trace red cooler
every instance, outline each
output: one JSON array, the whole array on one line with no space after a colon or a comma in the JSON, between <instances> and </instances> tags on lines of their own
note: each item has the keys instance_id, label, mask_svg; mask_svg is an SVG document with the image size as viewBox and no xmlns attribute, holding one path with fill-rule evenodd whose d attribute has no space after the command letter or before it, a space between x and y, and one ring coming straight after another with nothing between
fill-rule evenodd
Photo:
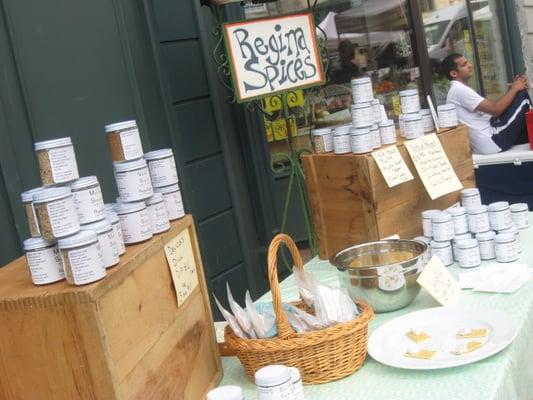
<instances>
[{"instance_id":1,"label":"red cooler","mask_svg":"<svg viewBox=\"0 0 533 400\"><path fill-rule=\"evenodd\" d=\"M533 150L533 110L531 110L526 113L526 123L529 141L529 145L532 150Z\"/></svg>"}]
</instances>

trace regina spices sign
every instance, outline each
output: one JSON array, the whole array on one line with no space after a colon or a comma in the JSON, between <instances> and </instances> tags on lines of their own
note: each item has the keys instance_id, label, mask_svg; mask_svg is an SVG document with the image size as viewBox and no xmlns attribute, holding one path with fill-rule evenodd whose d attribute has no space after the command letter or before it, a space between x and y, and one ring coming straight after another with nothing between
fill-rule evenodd
<instances>
[{"instance_id":1,"label":"regina spices sign","mask_svg":"<svg viewBox=\"0 0 533 400\"><path fill-rule=\"evenodd\" d=\"M267 18L224 24L224 30L225 40L230 59L233 81L238 101L242 102L284 91L313 86L324 83L324 76L318 50L312 15L308 13L271 18Z\"/></svg>"}]
</instances>

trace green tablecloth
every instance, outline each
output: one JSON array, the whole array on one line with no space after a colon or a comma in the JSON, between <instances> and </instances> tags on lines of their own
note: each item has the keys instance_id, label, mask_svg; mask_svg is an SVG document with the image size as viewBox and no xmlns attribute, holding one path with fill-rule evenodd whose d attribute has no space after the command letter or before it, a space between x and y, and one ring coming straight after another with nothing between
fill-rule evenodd
<instances>
[{"instance_id":1,"label":"green tablecloth","mask_svg":"<svg viewBox=\"0 0 533 400\"><path fill-rule=\"evenodd\" d=\"M310 385L305 387L306 399L403 400L424 399L441 400L522 400L533 399L533 280L531 280L513 294L500 294L473 292L469 290L462 290L461 304L465 306L492 308L506 312L518 323L519 331L517 337L509 347L496 355L476 363L465 366L433 371L415 371L392 368L378 363L368 356L362 368L352 375L338 381L320 385ZM244 390L246 400L256 399L255 387L247 378L237 357L224 357L223 362L224 375L221 385L240 385ZM438 305L423 289L413 303L404 309L394 312L376 315L370 326L370 332L392 318L414 311ZM315 258L306 264L306 270L317 276L321 281L333 285L338 285L336 270L326 261L322 261ZM533 228L522 231L522 245L524 249L519 261L533 267ZM284 300L297 299L297 291L293 278L289 276L281 285ZM455 265L449 268L455 276L461 269ZM261 302L270 298L269 293L261 298ZM480 268L493 262L485 262ZM531 216L529 223L533 225Z\"/></svg>"}]
</instances>

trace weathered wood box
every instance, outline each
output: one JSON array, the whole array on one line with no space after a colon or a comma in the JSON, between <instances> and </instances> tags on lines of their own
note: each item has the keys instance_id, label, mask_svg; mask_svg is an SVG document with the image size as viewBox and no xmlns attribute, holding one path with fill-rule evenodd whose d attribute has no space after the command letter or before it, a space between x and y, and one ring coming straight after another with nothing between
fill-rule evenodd
<instances>
[{"instance_id":1,"label":"weathered wood box","mask_svg":"<svg viewBox=\"0 0 533 400\"><path fill-rule=\"evenodd\" d=\"M353 245L376 240L396 234L403 238L412 238L422 233L421 212L426 209L444 209L459 201L460 193L454 192L434 200L430 198L418 175L405 146L399 140L397 147L415 179L392 188L388 187L376 163L370 154L358 155L313 154L302 157L307 184L315 229L317 235L319 258L328 259L339 251ZM465 187L476 187L467 128L462 126L440 133L438 137L459 179Z\"/></svg>"},{"instance_id":2,"label":"weathered wood box","mask_svg":"<svg viewBox=\"0 0 533 400\"><path fill-rule=\"evenodd\" d=\"M113 400L140 399L204 399L207 391L219 382L222 372L195 229L191 215L173 223L170 231L141 244L129 246L119 265L108 270L108 276L102 281L82 287L71 287L64 282L38 287L32 285L24 258L18 259L0 270L0 400L57 400L90 399ZM196 264L199 284L181 306L177 305L176 294L163 246L183 230L188 231Z\"/></svg>"}]
</instances>

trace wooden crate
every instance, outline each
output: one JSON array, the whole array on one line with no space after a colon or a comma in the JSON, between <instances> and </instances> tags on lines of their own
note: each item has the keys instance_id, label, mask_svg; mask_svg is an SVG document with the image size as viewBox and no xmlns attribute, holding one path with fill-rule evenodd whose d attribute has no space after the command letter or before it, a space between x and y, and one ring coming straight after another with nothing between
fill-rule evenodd
<instances>
[{"instance_id":1,"label":"wooden crate","mask_svg":"<svg viewBox=\"0 0 533 400\"><path fill-rule=\"evenodd\" d=\"M426 209L444 209L459 201L460 195L458 191L431 201L418 175L403 142L399 142L397 146L404 160L414 175L415 179L392 188L388 187L376 163L370 154L358 155L313 154L302 157L306 177L315 230L317 236L319 257L323 259L328 259L339 251L352 245L376 240L396 234L403 238L412 238L422 233L420 212ZM464 125L438 134L440 141L457 175L464 187L476 187L467 129Z\"/></svg>"},{"instance_id":2,"label":"wooden crate","mask_svg":"<svg viewBox=\"0 0 533 400\"><path fill-rule=\"evenodd\" d=\"M170 231L141 244L129 246L119 265L108 270L108 276L102 281L82 287L71 287L64 282L38 287L32 285L24 258L18 259L0 270L0 399L5 400L52 399L56 400L89 399L115 400L136 399L204 399L207 391L219 382L222 372L195 229L191 215L173 223ZM188 230L197 269L199 284L179 308L177 304L176 294L164 251L164 245L183 230Z\"/></svg>"}]
</instances>

